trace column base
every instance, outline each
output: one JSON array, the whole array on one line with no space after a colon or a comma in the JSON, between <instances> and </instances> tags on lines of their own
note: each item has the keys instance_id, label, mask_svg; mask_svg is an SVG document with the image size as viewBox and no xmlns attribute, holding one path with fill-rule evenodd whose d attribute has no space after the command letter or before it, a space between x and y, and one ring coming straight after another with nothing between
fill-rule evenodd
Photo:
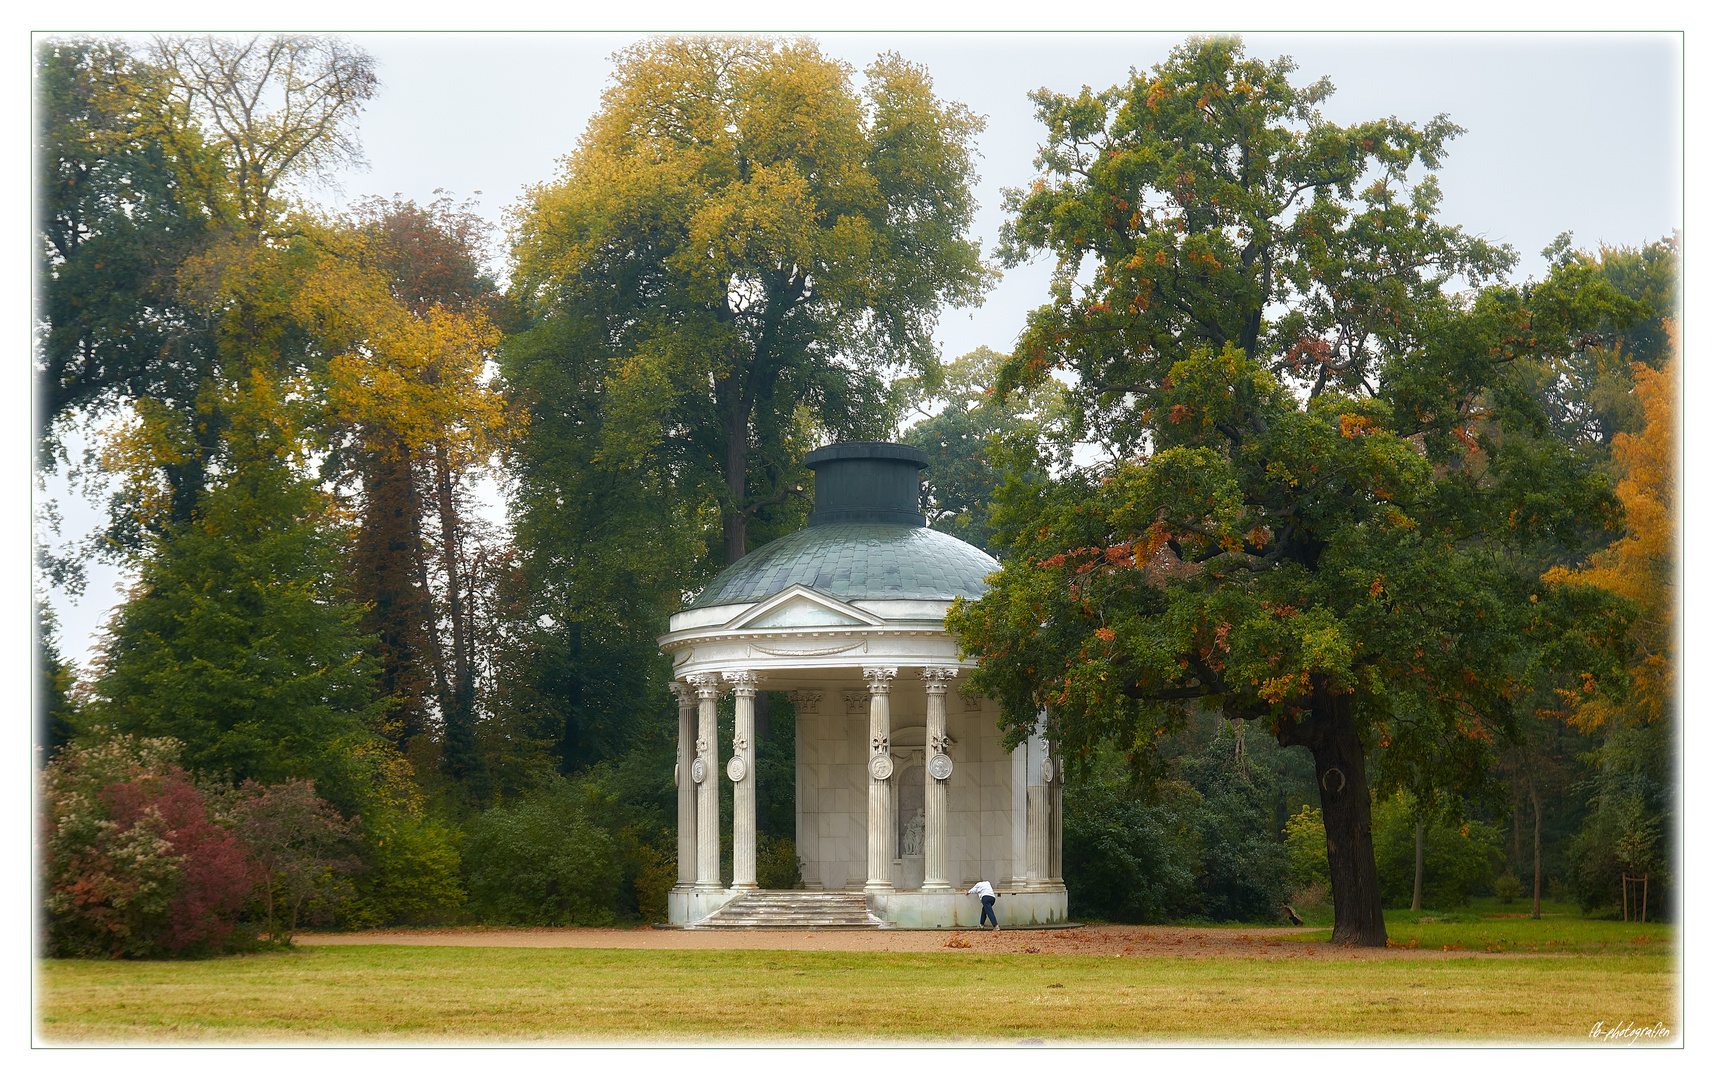
<instances>
[{"instance_id":1,"label":"column base","mask_svg":"<svg viewBox=\"0 0 1715 1080\"><path fill-rule=\"evenodd\" d=\"M928 893L940 893L958 891L949 883L932 883L926 881L918 891Z\"/></svg>"},{"instance_id":2,"label":"column base","mask_svg":"<svg viewBox=\"0 0 1715 1080\"><path fill-rule=\"evenodd\" d=\"M759 885L753 882L745 883L734 882L730 887L731 890L736 892L751 891L759 890Z\"/></svg>"},{"instance_id":3,"label":"column base","mask_svg":"<svg viewBox=\"0 0 1715 1080\"><path fill-rule=\"evenodd\" d=\"M679 926L686 926L700 921L726 904L734 894L729 890L717 886L710 888L692 888L683 890L675 889L668 893L668 923Z\"/></svg>"},{"instance_id":4,"label":"column base","mask_svg":"<svg viewBox=\"0 0 1715 1080\"><path fill-rule=\"evenodd\" d=\"M863 888L866 893L892 893L897 891L891 881L867 881Z\"/></svg>"}]
</instances>

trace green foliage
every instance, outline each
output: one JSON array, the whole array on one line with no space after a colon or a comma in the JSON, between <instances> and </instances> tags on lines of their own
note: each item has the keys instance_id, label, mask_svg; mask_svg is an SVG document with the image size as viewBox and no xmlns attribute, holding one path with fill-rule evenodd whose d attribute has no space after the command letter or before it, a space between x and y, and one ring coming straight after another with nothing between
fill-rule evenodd
<instances>
[{"instance_id":1,"label":"green foliage","mask_svg":"<svg viewBox=\"0 0 1715 1080\"><path fill-rule=\"evenodd\" d=\"M1661 371L1675 352L1668 327L1678 319L1679 269L1679 237L1675 235L1638 248L1600 246L1596 253L1573 250L1569 232L1543 252L1554 268L1550 279L1537 289L1536 303L1577 304L1577 293L1598 294L1598 283L1620 297L1563 354L1551 355L1529 369L1535 392L1556 433L1604 470L1613 473L1609 452L1615 435L1641 433L1647 418L1633 387L1632 363L1637 362Z\"/></svg>"},{"instance_id":2,"label":"green foliage","mask_svg":"<svg viewBox=\"0 0 1715 1080\"><path fill-rule=\"evenodd\" d=\"M797 831L796 807L798 783L795 706L789 694L773 691L766 694L768 723L765 730L759 719L765 695L759 694L757 699L759 712L755 752L757 783L757 823L759 835L791 843ZM762 856L759 848L759 868Z\"/></svg>"},{"instance_id":3,"label":"green foliage","mask_svg":"<svg viewBox=\"0 0 1715 1080\"><path fill-rule=\"evenodd\" d=\"M37 49L38 278L42 285L40 315L47 329L38 343L36 366L41 396L38 437L50 441L52 424L72 411L113 403L121 394L162 396L207 365L211 346L207 325L176 296L175 267L208 241L207 220L183 181L187 170L212 168L206 152L193 141L174 139L159 131L154 109L164 91L164 72L116 40L47 39Z\"/></svg>"},{"instance_id":4,"label":"green foliage","mask_svg":"<svg viewBox=\"0 0 1715 1080\"><path fill-rule=\"evenodd\" d=\"M566 777L552 776L535 791L479 815L468 834L463 858L472 909L484 922L515 925L608 925L613 922L620 879L619 848L613 836L595 823L602 814L601 795Z\"/></svg>"},{"instance_id":5,"label":"green foliage","mask_svg":"<svg viewBox=\"0 0 1715 1080\"><path fill-rule=\"evenodd\" d=\"M789 836L759 836L756 855L756 872L758 886L763 889L786 890L802 886L802 860L797 856L795 841Z\"/></svg>"},{"instance_id":6,"label":"green foliage","mask_svg":"<svg viewBox=\"0 0 1715 1080\"><path fill-rule=\"evenodd\" d=\"M1123 922L1158 923L1195 909L1198 844L1193 818L1200 800L1195 791L1179 781L1161 785L1153 801L1145 802L1125 790L1118 770L1111 767L1071 772L1063 794L1063 868L1073 917L1100 917Z\"/></svg>"},{"instance_id":7,"label":"green foliage","mask_svg":"<svg viewBox=\"0 0 1715 1080\"><path fill-rule=\"evenodd\" d=\"M270 452L276 447L263 422L251 456L206 499L196 517L150 547L135 595L117 612L103 658L91 718L132 734L179 739L187 769L210 778L268 783L306 778L338 806L354 808L364 783L354 751L372 741L365 720L378 709L371 661L355 628L360 611L341 599L338 582L339 553L318 517L321 502L315 489Z\"/></svg>"},{"instance_id":8,"label":"green foliage","mask_svg":"<svg viewBox=\"0 0 1715 1080\"><path fill-rule=\"evenodd\" d=\"M1021 471L1030 483L1046 479L1045 463L1035 460L1040 448L1052 446L1057 440L1053 434L1067 423L1060 386L1053 382L1029 391L1003 395L996 391L999 370L1009 359L984 346L944 366L933 386L921 378L908 378L895 384L916 408L926 410L931 403L940 402L940 410L906 429L899 440L924 451L929 461L924 477L926 512L931 527L993 552L993 528L989 525L997 492L1012 471Z\"/></svg>"},{"instance_id":9,"label":"green foliage","mask_svg":"<svg viewBox=\"0 0 1715 1080\"><path fill-rule=\"evenodd\" d=\"M1602 909L1619 910L1622 906L1622 877L1649 874L1651 918L1666 917L1672 894L1673 873L1669 859L1667 819L1672 803L1672 789L1667 782L1669 735L1659 727L1619 729L1610 733L1604 745L1591 754L1594 775L1585 787L1590 812L1568 844L1572 894L1586 912Z\"/></svg>"},{"instance_id":10,"label":"green foliage","mask_svg":"<svg viewBox=\"0 0 1715 1080\"><path fill-rule=\"evenodd\" d=\"M35 602L33 711L34 717L33 743L45 755L50 756L71 739L75 730L76 707L70 698L70 689L75 677L75 669L59 655L56 639L57 619L50 605L38 598Z\"/></svg>"},{"instance_id":11,"label":"green foliage","mask_svg":"<svg viewBox=\"0 0 1715 1080\"><path fill-rule=\"evenodd\" d=\"M1448 909L1463 906L1473 894L1487 891L1502 865L1501 836L1493 826L1478 820L1451 821L1439 814L1424 822L1424 903L1433 908ZM1417 805L1399 794L1374 804L1375 851L1384 903L1392 906L1409 907L1414 889Z\"/></svg>"},{"instance_id":12,"label":"green foliage","mask_svg":"<svg viewBox=\"0 0 1715 1080\"><path fill-rule=\"evenodd\" d=\"M678 881L677 850L644 846L639 847L637 857L638 869L632 883L640 920L649 924L665 923L668 916L667 897Z\"/></svg>"},{"instance_id":13,"label":"green foliage","mask_svg":"<svg viewBox=\"0 0 1715 1080\"><path fill-rule=\"evenodd\" d=\"M1218 921L1274 921L1286 894L1290 857L1275 828L1276 775L1245 753L1245 744L1232 737L1237 728L1224 725L1217 735L1197 753L1184 755L1177 763L1177 775L1192 784L1202 797L1195 820L1200 843L1200 870L1196 882L1201 914Z\"/></svg>"},{"instance_id":14,"label":"green foliage","mask_svg":"<svg viewBox=\"0 0 1715 1080\"><path fill-rule=\"evenodd\" d=\"M604 387L611 371L599 349L569 320L549 320L508 340L500 363L508 383L529 410L530 423L515 452L516 487L509 509L517 554L517 574L501 583L501 625L492 651L497 673L491 684L486 712L547 753L563 773L620 755L660 711L657 697L671 669L654 638L704 570L706 515L671 463L652 459L627 465L603 459L598 452L607 423ZM516 788L530 763L497 764L502 788Z\"/></svg>"},{"instance_id":15,"label":"green foliage","mask_svg":"<svg viewBox=\"0 0 1715 1080\"><path fill-rule=\"evenodd\" d=\"M1491 886L1491 890L1495 897L1504 904L1510 904L1516 901L1522 893L1523 885L1518 876L1508 869L1497 876Z\"/></svg>"},{"instance_id":16,"label":"green foliage","mask_svg":"<svg viewBox=\"0 0 1715 1080\"><path fill-rule=\"evenodd\" d=\"M1285 827L1285 844L1289 857L1290 880L1295 886L1328 885L1330 876L1325 828L1321 809L1305 805L1288 820Z\"/></svg>"},{"instance_id":17,"label":"green foliage","mask_svg":"<svg viewBox=\"0 0 1715 1080\"><path fill-rule=\"evenodd\" d=\"M456 827L432 816L394 811L364 816L364 858L369 872L356 878L354 897L341 909L346 921L355 927L440 924L455 922L468 897L461 876L462 835Z\"/></svg>"}]
</instances>

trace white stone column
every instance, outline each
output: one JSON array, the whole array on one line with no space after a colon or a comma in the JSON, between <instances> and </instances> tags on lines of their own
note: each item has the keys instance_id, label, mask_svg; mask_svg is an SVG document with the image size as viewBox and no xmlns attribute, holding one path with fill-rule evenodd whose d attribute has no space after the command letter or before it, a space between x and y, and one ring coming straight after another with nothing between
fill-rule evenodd
<instances>
[{"instance_id":1,"label":"white stone column","mask_svg":"<svg viewBox=\"0 0 1715 1080\"><path fill-rule=\"evenodd\" d=\"M697 788L696 813L696 889L710 891L721 889L718 784L715 762L717 743L717 711L720 688L719 676L713 673L699 673L685 680L695 687L698 699L699 719L692 778Z\"/></svg>"},{"instance_id":2,"label":"white stone column","mask_svg":"<svg viewBox=\"0 0 1715 1080\"><path fill-rule=\"evenodd\" d=\"M1048 807L1050 819L1048 831L1049 858L1048 875L1051 884L1063 885L1062 868L1062 799L1064 782L1065 763L1058 746L1050 744L1050 756L1054 769L1053 781L1050 785Z\"/></svg>"},{"instance_id":3,"label":"white stone column","mask_svg":"<svg viewBox=\"0 0 1715 1080\"><path fill-rule=\"evenodd\" d=\"M682 888L692 885L696 879L697 834L696 829L697 787L691 776L696 753L697 698L695 689L687 683L675 681L670 684L678 703L678 738L675 774L677 793L678 885Z\"/></svg>"},{"instance_id":4,"label":"white stone column","mask_svg":"<svg viewBox=\"0 0 1715 1080\"><path fill-rule=\"evenodd\" d=\"M924 891L946 891L952 889L948 877L946 832L948 792L952 766L946 732L946 692L951 681L957 677L957 669L932 667L923 669L922 676L927 697L926 710L926 737L924 833Z\"/></svg>"},{"instance_id":5,"label":"white stone column","mask_svg":"<svg viewBox=\"0 0 1715 1080\"><path fill-rule=\"evenodd\" d=\"M889 782L893 769L890 744L890 712L889 695L891 683L897 674L897 668L865 668L861 670L870 692L869 755L867 765L869 778L867 833L867 869L866 892L883 892L893 890L891 875L894 841L891 831L891 790Z\"/></svg>"},{"instance_id":6,"label":"white stone column","mask_svg":"<svg viewBox=\"0 0 1715 1080\"><path fill-rule=\"evenodd\" d=\"M733 785L733 888L740 890L756 889L756 797L754 716L757 679L755 672L744 670L722 672L722 679L732 687L734 696L734 757L728 762L727 774Z\"/></svg>"},{"instance_id":7,"label":"white stone column","mask_svg":"<svg viewBox=\"0 0 1715 1080\"><path fill-rule=\"evenodd\" d=\"M1027 825L1025 877L1027 885L1042 885L1047 883L1050 863L1049 830L1051 816L1049 810L1049 782L1052 778L1052 760L1048 753L1049 742L1042 734L1041 721L1028 741L1030 749L1026 762Z\"/></svg>"}]
</instances>

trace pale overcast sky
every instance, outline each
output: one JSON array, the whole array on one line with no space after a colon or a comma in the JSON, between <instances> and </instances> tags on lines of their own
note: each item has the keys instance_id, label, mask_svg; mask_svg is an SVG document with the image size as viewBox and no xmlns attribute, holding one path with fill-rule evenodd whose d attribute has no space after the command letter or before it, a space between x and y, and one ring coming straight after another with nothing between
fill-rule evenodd
<instances>
[{"instance_id":1,"label":"pale overcast sky","mask_svg":"<svg viewBox=\"0 0 1715 1080\"><path fill-rule=\"evenodd\" d=\"M1421 123L1444 111L1468 133L1455 141L1441 174L1444 219L1519 251L1518 279L1543 274L1539 251L1568 229L1578 246L1646 244L1681 227L1681 40L1676 34L1246 34L1247 51L1255 57L1293 56L1302 82L1328 74L1337 88L1323 114L1338 123L1390 116ZM371 167L339 177L341 190L312 193L327 207L372 194L429 201L438 187L462 199L476 192L482 214L497 223L530 185L552 180L597 106L609 72L608 57L637 34L350 34L377 58L383 87L362 118L361 137ZM976 232L991 251L1001 219L1000 189L1028 184L1040 134L1026 93L1043 86L1061 92L1106 88L1161 60L1184 35L1109 33L814 34L824 50L860 70L880 51L891 50L928 67L939 93L985 116ZM1045 261L1010 272L979 310L947 313L940 328L948 359L984 344L1007 351L1030 308L1044 301L1048 266ZM96 565L83 601L53 596L62 624L61 651L82 664L108 607L119 599L115 572ZM59 492L68 535L100 525L99 513L76 505Z\"/></svg>"}]
</instances>

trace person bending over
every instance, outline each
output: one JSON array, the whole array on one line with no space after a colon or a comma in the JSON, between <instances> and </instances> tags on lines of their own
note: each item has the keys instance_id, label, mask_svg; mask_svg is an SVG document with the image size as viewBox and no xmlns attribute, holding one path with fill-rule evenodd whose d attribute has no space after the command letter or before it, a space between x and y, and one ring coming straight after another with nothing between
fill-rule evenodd
<instances>
[{"instance_id":1,"label":"person bending over","mask_svg":"<svg viewBox=\"0 0 1715 1080\"><path fill-rule=\"evenodd\" d=\"M967 895L975 894L979 896L982 906L982 911L979 921L979 927L990 924L990 930L999 930L999 924L994 912L996 894L991 883L986 880L980 880L967 891Z\"/></svg>"}]
</instances>

